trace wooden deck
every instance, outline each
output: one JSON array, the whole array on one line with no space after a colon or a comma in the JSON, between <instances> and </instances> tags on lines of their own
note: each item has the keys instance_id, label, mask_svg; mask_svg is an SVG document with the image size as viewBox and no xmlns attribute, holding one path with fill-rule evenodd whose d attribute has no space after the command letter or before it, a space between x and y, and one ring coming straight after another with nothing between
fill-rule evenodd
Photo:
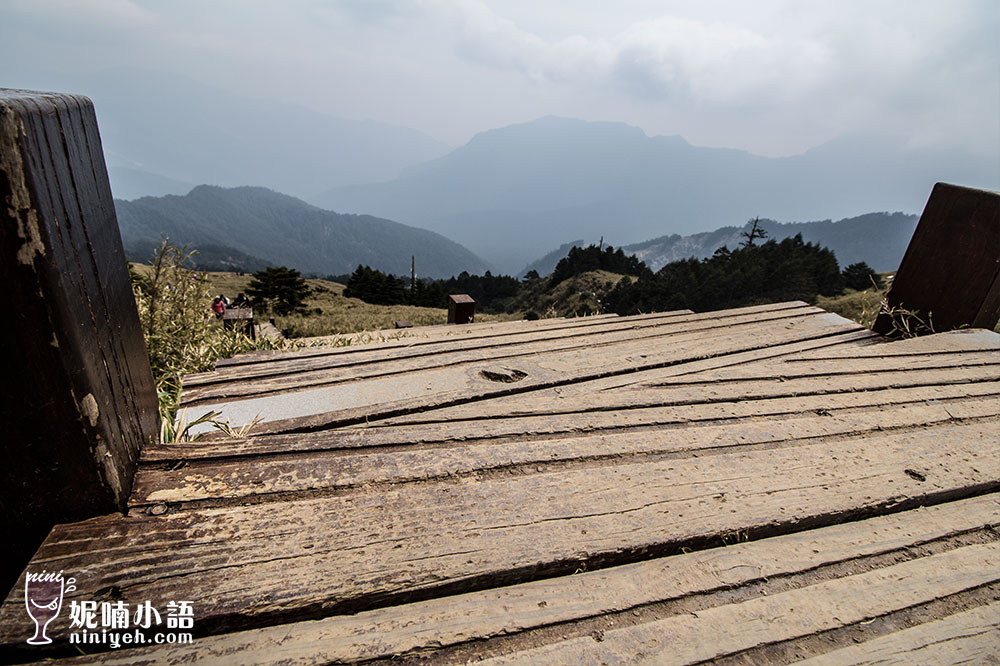
<instances>
[{"instance_id":1,"label":"wooden deck","mask_svg":"<svg viewBox=\"0 0 1000 666\"><path fill-rule=\"evenodd\" d=\"M220 364L215 372L188 377L182 403L189 419L213 409L237 426L261 415L265 420L242 440L216 433L195 442L149 447L143 453L127 514L56 526L29 566L76 576L76 589L49 628L51 651L25 644L33 625L24 610L24 577L0 609L0 648L8 660L80 655L67 641L71 599L155 605L190 599L195 610L193 644L109 650L107 646L83 646L87 653L66 663L981 663L1000 659L1000 334L973 329L892 342L839 317L798 302L694 315L688 312L413 329L413 335L394 341L297 353L254 353Z\"/></svg>"}]
</instances>

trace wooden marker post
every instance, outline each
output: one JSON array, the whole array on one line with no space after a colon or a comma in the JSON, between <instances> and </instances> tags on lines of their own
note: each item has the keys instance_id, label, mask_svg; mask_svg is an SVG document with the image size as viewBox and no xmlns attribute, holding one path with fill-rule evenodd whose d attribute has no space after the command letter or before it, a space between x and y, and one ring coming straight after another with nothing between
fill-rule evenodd
<instances>
[{"instance_id":1,"label":"wooden marker post","mask_svg":"<svg viewBox=\"0 0 1000 666\"><path fill-rule=\"evenodd\" d=\"M4 459L0 468L0 517L25 561L54 523L79 520L125 508L141 448L158 436L157 398L136 310L92 103L83 96L0 89L0 282L4 315L0 329L0 445Z\"/></svg>"},{"instance_id":2,"label":"wooden marker post","mask_svg":"<svg viewBox=\"0 0 1000 666\"><path fill-rule=\"evenodd\" d=\"M913 332L941 332L962 327L994 329L1000 316L1000 193L939 183L934 186L887 296L889 312L880 314L872 328L881 334L893 334L907 314L902 311L915 312L920 321Z\"/></svg>"}]
</instances>

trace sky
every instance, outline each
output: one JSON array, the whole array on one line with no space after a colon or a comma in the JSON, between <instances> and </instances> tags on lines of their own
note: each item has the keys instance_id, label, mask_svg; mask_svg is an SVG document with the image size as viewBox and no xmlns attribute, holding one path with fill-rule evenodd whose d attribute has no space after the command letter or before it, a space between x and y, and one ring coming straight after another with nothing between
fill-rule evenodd
<instances>
[{"instance_id":1,"label":"sky","mask_svg":"<svg viewBox=\"0 0 1000 666\"><path fill-rule=\"evenodd\" d=\"M649 1L645 0L181 0L0 0L0 87L18 79L17 72L44 69L74 75L123 66L176 73L246 97L281 99L338 117L386 122L417 129L457 147L478 132L547 115L626 122L652 135L680 135L694 145L737 148L768 156L793 155L843 136L889 135L911 146L953 149L1000 158L1000 2L972 0Z\"/></svg>"}]
</instances>

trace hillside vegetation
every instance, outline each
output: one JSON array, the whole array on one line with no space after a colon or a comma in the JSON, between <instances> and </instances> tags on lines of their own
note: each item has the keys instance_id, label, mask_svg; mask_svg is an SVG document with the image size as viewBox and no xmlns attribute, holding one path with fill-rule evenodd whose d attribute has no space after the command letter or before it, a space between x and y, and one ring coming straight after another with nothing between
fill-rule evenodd
<instances>
[{"instance_id":1,"label":"hillside vegetation","mask_svg":"<svg viewBox=\"0 0 1000 666\"><path fill-rule=\"evenodd\" d=\"M842 267L862 261L881 271L891 271L897 269L918 221L918 216L898 213L872 213L836 221L826 221L780 223L773 220L760 219L759 223L771 239L780 240L800 235L806 241L834 251ZM749 222L741 228L731 226L688 236L670 235L623 247L625 252L634 254L652 269L657 270L668 263L690 258L703 259L710 257L721 246L735 247L742 241L742 235L749 227Z\"/></svg>"},{"instance_id":2,"label":"hillside vegetation","mask_svg":"<svg viewBox=\"0 0 1000 666\"><path fill-rule=\"evenodd\" d=\"M270 265L285 265L306 274L335 275L349 273L361 262L391 273L409 273L413 256L420 274L445 277L465 271L482 272L487 268L480 259L461 246L435 233L367 215L345 215L317 208L297 199L262 188L244 187L229 189L200 185L184 196L145 197L131 202L116 200L116 211L126 254L130 261L149 262L164 236L180 247L187 244L199 252L191 260L201 269L255 271Z\"/></svg>"}]
</instances>

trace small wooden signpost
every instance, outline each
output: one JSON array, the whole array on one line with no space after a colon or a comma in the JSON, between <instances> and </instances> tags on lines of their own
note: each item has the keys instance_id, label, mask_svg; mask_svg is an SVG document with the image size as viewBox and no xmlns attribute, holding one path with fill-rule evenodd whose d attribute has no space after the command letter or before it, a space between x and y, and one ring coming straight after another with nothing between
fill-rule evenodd
<instances>
[{"instance_id":1,"label":"small wooden signpost","mask_svg":"<svg viewBox=\"0 0 1000 666\"><path fill-rule=\"evenodd\" d=\"M474 320L475 310L475 300L469 296L464 294L453 294L449 296L448 311L448 324L465 324L470 323Z\"/></svg>"},{"instance_id":2,"label":"small wooden signpost","mask_svg":"<svg viewBox=\"0 0 1000 666\"><path fill-rule=\"evenodd\" d=\"M256 340L256 333L253 312L252 308L237 308L227 308L222 314L223 326L228 330L241 331L251 338Z\"/></svg>"}]
</instances>

